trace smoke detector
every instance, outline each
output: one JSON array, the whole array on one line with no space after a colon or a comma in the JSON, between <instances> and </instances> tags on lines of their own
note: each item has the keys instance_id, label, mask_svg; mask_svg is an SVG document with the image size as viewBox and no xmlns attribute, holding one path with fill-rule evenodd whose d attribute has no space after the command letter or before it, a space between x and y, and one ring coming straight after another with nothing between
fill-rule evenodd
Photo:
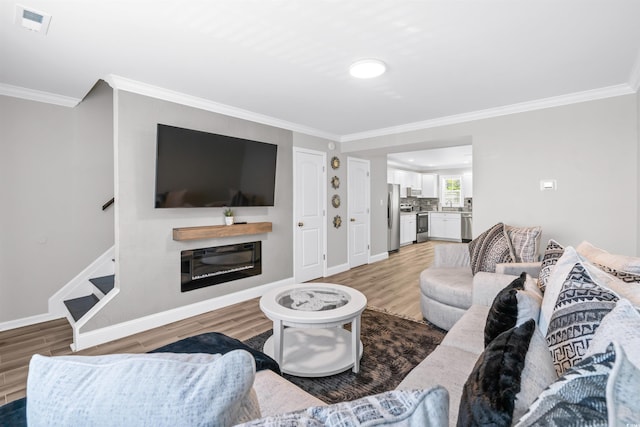
<instances>
[{"instance_id":1,"label":"smoke detector","mask_svg":"<svg viewBox=\"0 0 640 427\"><path fill-rule=\"evenodd\" d=\"M46 35L48 30L51 18L51 15L20 5L16 5L15 19L15 23L20 26L29 30Z\"/></svg>"}]
</instances>

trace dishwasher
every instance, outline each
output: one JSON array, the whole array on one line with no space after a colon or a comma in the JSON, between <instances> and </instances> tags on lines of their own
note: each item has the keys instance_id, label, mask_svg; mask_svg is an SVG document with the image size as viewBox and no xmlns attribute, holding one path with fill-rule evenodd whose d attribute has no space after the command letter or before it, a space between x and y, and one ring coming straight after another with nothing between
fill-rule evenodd
<instances>
[{"instance_id":1,"label":"dishwasher","mask_svg":"<svg viewBox=\"0 0 640 427\"><path fill-rule=\"evenodd\" d=\"M462 242L470 242L472 239L472 213L466 212L461 214L461 238Z\"/></svg>"}]
</instances>

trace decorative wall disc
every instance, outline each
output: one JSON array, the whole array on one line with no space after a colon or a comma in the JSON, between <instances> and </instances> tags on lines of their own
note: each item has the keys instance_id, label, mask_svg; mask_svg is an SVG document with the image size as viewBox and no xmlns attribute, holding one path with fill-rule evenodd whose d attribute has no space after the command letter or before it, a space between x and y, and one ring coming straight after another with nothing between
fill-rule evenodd
<instances>
[{"instance_id":1,"label":"decorative wall disc","mask_svg":"<svg viewBox=\"0 0 640 427\"><path fill-rule=\"evenodd\" d=\"M333 224L335 228L339 228L341 226L342 220L340 216L338 215L336 215L333 220Z\"/></svg>"},{"instance_id":2,"label":"decorative wall disc","mask_svg":"<svg viewBox=\"0 0 640 427\"><path fill-rule=\"evenodd\" d=\"M338 208L339 207L341 202L340 200L340 196L336 194L336 195L333 196L331 201L332 205L334 208Z\"/></svg>"},{"instance_id":3,"label":"decorative wall disc","mask_svg":"<svg viewBox=\"0 0 640 427\"><path fill-rule=\"evenodd\" d=\"M340 165L340 161L338 157L334 156L331 160L331 167L334 169L338 169Z\"/></svg>"},{"instance_id":4,"label":"decorative wall disc","mask_svg":"<svg viewBox=\"0 0 640 427\"><path fill-rule=\"evenodd\" d=\"M335 176L333 176L331 180L331 184L333 189L338 189L340 185L340 181L339 177Z\"/></svg>"}]
</instances>

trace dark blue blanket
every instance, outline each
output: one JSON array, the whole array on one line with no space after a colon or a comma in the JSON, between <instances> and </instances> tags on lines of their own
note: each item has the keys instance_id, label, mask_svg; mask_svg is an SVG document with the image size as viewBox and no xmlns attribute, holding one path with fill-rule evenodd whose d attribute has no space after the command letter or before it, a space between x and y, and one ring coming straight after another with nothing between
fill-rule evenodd
<instances>
[{"instance_id":1,"label":"dark blue blanket","mask_svg":"<svg viewBox=\"0 0 640 427\"><path fill-rule=\"evenodd\" d=\"M214 354L219 353L223 354L236 349L243 349L251 353L254 357L256 364L256 370L270 369L276 373L281 374L279 366L275 360L261 352L253 349L240 341L220 333L213 332L198 335L191 337L172 343L151 351L149 353L167 352L174 353L207 353ZM27 427L26 416L26 397L18 400L14 401L0 407L0 426L5 427Z\"/></svg>"}]
</instances>

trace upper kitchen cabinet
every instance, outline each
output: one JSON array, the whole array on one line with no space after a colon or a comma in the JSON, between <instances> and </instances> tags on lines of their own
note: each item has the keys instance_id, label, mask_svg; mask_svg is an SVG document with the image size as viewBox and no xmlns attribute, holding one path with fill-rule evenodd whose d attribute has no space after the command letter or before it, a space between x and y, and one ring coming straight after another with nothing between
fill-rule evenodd
<instances>
[{"instance_id":1,"label":"upper kitchen cabinet","mask_svg":"<svg viewBox=\"0 0 640 427\"><path fill-rule=\"evenodd\" d=\"M472 198L473 196L473 176L471 172L465 172L463 175L462 179L463 197L466 198Z\"/></svg>"},{"instance_id":2,"label":"upper kitchen cabinet","mask_svg":"<svg viewBox=\"0 0 640 427\"><path fill-rule=\"evenodd\" d=\"M427 198L438 198L438 186L439 188L438 179L438 174L432 173L424 173L421 177L422 185L421 189L422 189L422 197Z\"/></svg>"},{"instance_id":3,"label":"upper kitchen cabinet","mask_svg":"<svg viewBox=\"0 0 640 427\"><path fill-rule=\"evenodd\" d=\"M392 168L387 168L387 182L393 184L400 184L400 197L407 197L406 188L421 189L422 185L422 178L420 173L404 170Z\"/></svg>"}]
</instances>

